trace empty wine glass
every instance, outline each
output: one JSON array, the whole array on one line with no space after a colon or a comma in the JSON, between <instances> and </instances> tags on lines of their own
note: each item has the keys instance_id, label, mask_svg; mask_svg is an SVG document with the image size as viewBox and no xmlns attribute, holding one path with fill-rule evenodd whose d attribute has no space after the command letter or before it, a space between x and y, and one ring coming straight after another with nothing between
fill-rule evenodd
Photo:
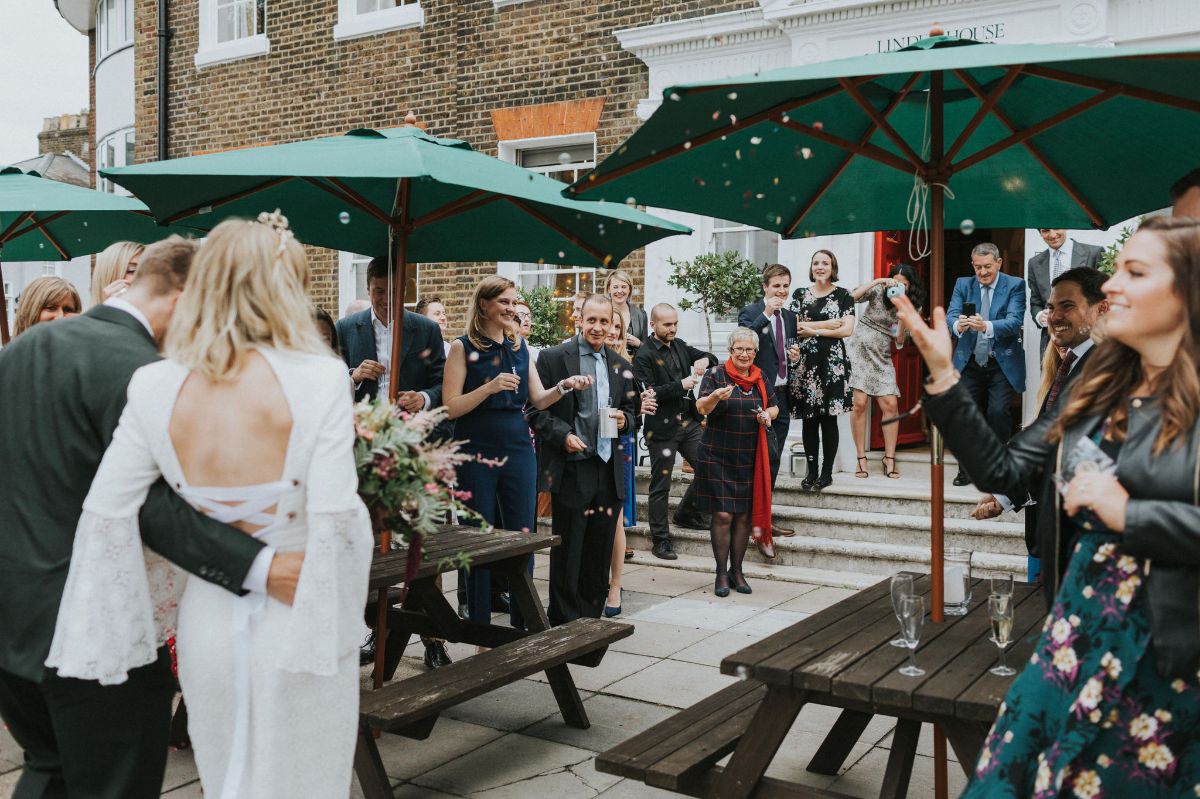
<instances>
[{"instance_id":1,"label":"empty wine glass","mask_svg":"<svg viewBox=\"0 0 1200 799\"><path fill-rule=\"evenodd\" d=\"M1011 642L1013 623L1013 609L1012 595L994 593L989 596L988 605L989 617L991 622L992 640L999 647L999 658L998 665L989 670L989 673L1003 677L1015 675L1016 671L1005 664L1006 648Z\"/></svg>"},{"instance_id":2,"label":"empty wine glass","mask_svg":"<svg viewBox=\"0 0 1200 799\"><path fill-rule=\"evenodd\" d=\"M900 598L913 596L913 577L908 574L896 574L891 579L890 589L893 610L898 622L902 624L900 613ZM906 647L903 637L903 629L901 635L890 642L891 645L900 648Z\"/></svg>"},{"instance_id":3,"label":"empty wine glass","mask_svg":"<svg viewBox=\"0 0 1200 799\"><path fill-rule=\"evenodd\" d=\"M900 619L902 632L905 645L910 651L908 664L898 670L902 675L914 677L925 675L925 671L917 666L915 660L915 650L919 642L924 619L924 604L923 597L914 595L900 598Z\"/></svg>"},{"instance_id":4,"label":"empty wine glass","mask_svg":"<svg viewBox=\"0 0 1200 799\"><path fill-rule=\"evenodd\" d=\"M990 578L990 595L997 594L1007 596L1012 596L1014 587L1014 579L1013 574L1009 573L1002 576Z\"/></svg>"}]
</instances>

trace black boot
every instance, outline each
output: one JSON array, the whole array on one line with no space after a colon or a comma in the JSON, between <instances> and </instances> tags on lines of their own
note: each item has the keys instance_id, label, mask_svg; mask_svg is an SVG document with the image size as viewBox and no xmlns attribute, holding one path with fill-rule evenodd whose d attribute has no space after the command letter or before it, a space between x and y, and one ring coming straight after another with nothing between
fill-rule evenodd
<instances>
[{"instance_id":1,"label":"black boot","mask_svg":"<svg viewBox=\"0 0 1200 799\"><path fill-rule=\"evenodd\" d=\"M812 490L818 481L818 456L806 456L807 472L806 477L802 480L801 487L805 490Z\"/></svg>"},{"instance_id":2,"label":"black boot","mask_svg":"<svg viewBox=\"0 0 1200 799\"><path fill-rule=\"evenodd\" d=\"M822 465L820 476L815 483L815 489L820 490L832 484L833 480L832 476L833 464L833 460L826 460Z\"/></svg>"}]
</instances>

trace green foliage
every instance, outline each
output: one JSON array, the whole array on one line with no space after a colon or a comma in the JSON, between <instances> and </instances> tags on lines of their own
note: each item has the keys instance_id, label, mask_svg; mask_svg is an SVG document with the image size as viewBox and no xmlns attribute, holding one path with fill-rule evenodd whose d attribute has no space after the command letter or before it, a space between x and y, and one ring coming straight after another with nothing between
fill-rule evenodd
<instances>
[{"instance_id":1,"label":"green foliage","mask_svg":"<svg viewBox=\"0 0 1200 799\"><path fill-rule=\"evenodd\" d=\"M732 314L754 301L761 295L761 270L733 250L722 253L709 253L700 255L690 262L667 259L673 270L667 282L695 298L686 296L679 301L681 311L696 307L704 314L708 330L709 348L713 347L712 340L711 321L713 316Z\"/></svg>"},{"instance_id":2,"label":"green foliage","mask_svg":"<svg viewBox=\"0 0 1200 799\"><path fill-rule=\"evenodd\" d=\"M1098 269L1106 274L1113 274L1115 267L1115 261L1126 240L1135 232L1141 220L1137 224L1123 227L1117 240L1106 248L1101 254L1097 266Z\"/></svg>"},{"instance_id":3,"label":"green foliage","mask_svg":"<svg viewBox=\"0 0 1200 799\"><path fill-rule=\"evenodd\" d=\"M542 286L532 289L523 289L519 291L520 296L530 307L532 318L528 342L537 347L549 347L560 343L567 335L560 322L561 304L555 300L552 288L548 286Z\"/></svg>"}]
</instances>

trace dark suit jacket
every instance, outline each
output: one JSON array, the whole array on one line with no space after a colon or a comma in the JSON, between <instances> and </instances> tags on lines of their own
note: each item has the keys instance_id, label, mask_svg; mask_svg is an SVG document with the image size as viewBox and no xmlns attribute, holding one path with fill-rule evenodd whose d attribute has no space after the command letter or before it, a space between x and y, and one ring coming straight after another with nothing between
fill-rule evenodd
<instances>
[{"instance_id":1,"label":"dark suit jacket","mask_svg":"<svg viewBox=\"0 0 1200 799\"><path fill-rule=\"evenodd\" d=\"M0 351L0 519L0 669L40 683L54 630L82 504L124 407L133 371L160 358L155 343L144 327L127 312L99 305L80 318L36 325ZM160 480L151 490L139 518L145 544L183 568L225 588L239 592L251 564L263 545L251 536L201 515Z\"/></svg>"},{"instance_id":2,"label":"dark suit jacket","mask_svg":"<svg viewBox=\"0 0 1200 799\"><path fill-rule=\"evenodd\" d=\"M425 391L430 397L430 408L442 406L442 386L445 361L445 350L440 328L436 323L421 314L406 311L403 316L403 346L398 387L399 391ZM341 355L351 371L365 360L375 360L390 368L390 353L378 353L372 323L372 310L368 309L339 320L336 325ZM355 400L375 397L378 387L377 381L365 380L355 390Z\"/></svg>"},{"instance_id":3,"label":"dark suit jacket","mask_svg":"<svg viewBox=\"0 0 1200 799\"><path fill-rule=\"evenodd\" d=\"M992 321L994 338L992 350L1001 370L1016 393L1023 393L1025 389L1025 357L1020 338L1026 309L1025 281L1000 272L994 282L989 314L985 321ZM981 286L976 276L961 277L956 281L947 313L947 324L956 343L953 360L955 368L961 373L973 355L978 333L969 329L960 336L953 332L965 302L973 302L981 314Z\"/></svg>"},{"instance_id":4,"label":"dark suit jacket","mask_svg":"<svg viewBox=\"0 0 1200 799\"><path fill-rule=\"evenodd\" d=\"M654 389L658 406L655 414L644 417L645 437L649 447L656 440L670 440L677 436L682 426L699 423L700 417L694 407L694 401L688 397L679 379L672 378L665 361L668 350L661 350L651 335L645 342L633 359L632 367L635 378L646 386ZM716 356L691 346L676 337L669 346L670 357L674 357L687 366L685 376L690 373L690 365L700 358L708 358L710 367L717 364Z\"/></svg>"},{"instance_id":5,"label":"dark suit jacket","mask_svg":"<svg viewBox=\"0 0 1200 799\"><path fill-rule=\"evenodd\" d=\"M566 437L574 432L578 392L570 392L545 410L535 410L531 404L526 418L537 437L539 470L538 490L558 493L568 454L564 448ZM634 429L637 389L627 374L631 374L631 364L610 348L606 348L608 371L610 406L622 411L626 418L623 430L627 432ZM542 386L552 387L565 378L582 373L579 340L574 337L564 343L541 351L537 360L537 369ZM614 444L613 456L610 460L619 498L624 500L626 491L622 458Z\"/></svg>"},{"instance_id":6,"label":"dark suit jacket","mask_svg":"<svg viewBox=\"0 0 1200 799\"><path fill-rule=\"evenodd\" d=\"M643 308L630 301L627 303L630 313L629 327L630 333L644 343L649 336L648 319L647 313Z\"/></svg>"},{"instance_id":7,"label":"dark suit jacket","mask_svg":"<svg viewBox=\"0 0 1200 799\"><path fill-rule=\"evenodd\" d=\"M1026 275L1029 292L1029 313L1034 322L1041 330L1041 351L1044 352L1049 340L1048 333L1044 326L1037 324L1036 318L1039 313L1046 308L1051 290L1050 267L1050 249L1032 255L1028 262ZM1100 246L1084 244L1072 240L1072 249L1071 262L1068 268L1085 267L1096 269L1103 250Z\"/></svg>"},{"instance_id":8,"label":"dark suit jacket","mask_svg":"<svg viewBox=\"0 0 1200 799\"><path fill-rule=\"evenodd\" d=\"M738 318L739 326L748 328L756 333L760 339L755 363L762 371L766 384L773 387L779 374L773 322L764 315L765 303L762 299L741 309ZM785 339L797 337L797 315L786 307L779 310L783 318Z\"/></svg>"}]
</instances>

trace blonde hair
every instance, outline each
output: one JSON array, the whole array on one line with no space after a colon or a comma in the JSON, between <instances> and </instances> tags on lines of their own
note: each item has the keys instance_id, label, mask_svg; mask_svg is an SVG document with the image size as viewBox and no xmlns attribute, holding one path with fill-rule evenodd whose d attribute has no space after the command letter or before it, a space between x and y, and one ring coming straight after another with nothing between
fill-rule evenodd
<instances>
[{"instance_id":1,"label":"blonde hair","mask_svg":"<svg viewBox=\"0 0 1200 799\"><path fill-rule=\"evenodd\" d=\"M482 301L495 299L507 290L515 288L515 282L498 275L491 275L484 278L477 286L467 312L466 327L466 335L473 346L480 350L489 350L492 343L484 331L486 320L482 307ZM520 350L520 339L516 331L505 326L504 337L512 342L511 346L514 352Z\"/></svg>"},{"instance_id":2,"label":"blonde hair","mask_svg":"<svg viewBox=\"0 0 1200 799\"><path fill-rule=\"evenodd\" d=\"M82 311L80 295L71 283L60 277L48 276L35 279L26 286L20 297L14 316L14 337L38 323L41 311L52 304L63 302L69 298L74 300L76 313Z\"/></svg>"},{"instance_id":3,"label":"blonde hair","mask_svg":"<svg viewBox=\"0 0 1200 799\"><path fill-rule=\"evenodd\" d=\"M621 334L615 344L607 345L624 358L629 359L626 337ZM627 330L627 321L623 312L613 305L613 321L620 320L620 330L623 332Z\"/></svg>"},{"instance_id":4,"label":"blonde hair","mask_svg":"<svg viewBox=\"0 0 1200 799\"><path fill-rule=\"evenodd\" d=\"M633 279L629 273L623 270L618 269L610 272L607 276L604 283L604 295L611 297L610 289L612 282L619 280L625 282L629 287L629 293L625 301L628 307L632 300L634 285Z\"/></svg>"},{"instance_id":5,"label":"blonde hair","mask_svg":"<svg viewBox=\"0 0 1200 799\"><path fill-rule=\"evenodd\" d=\"M286 219L276 215L261 222L231 218L215 227L199 250L166 334L166 355L211 380L230 380L238 374L250 350L257 345L328 355L328 348L316 330L307 293L310 272L304 250L286 228Z\"/></svg>"},{"instance_id":6,"label":"blonde hair","mask_svg":"<svg viewBox=\"0 0 1200 799\"><path fill-rule=\"evenodd\" d=\"M1055 345L1051 342L1047 346L1042 358L1041 366L1042 372L1041 380L1036 393L1037 408L1040 408L1050 390L1062 361L1062 357ZM1033 417L1029 420L1030 424L1039 415L1036 408Z\"/></svg>"},{"instance_id":7,"label":"blonde hair","mask_svg":"<svg viewBox=\"0 0 1200 799\"><path fill-rule=\"evenodd\" d=\"M116 280L123 279L132 260L142 254L145 246L137 242L119 241L110 245L97 255L95 267L92 274L91 297L93 304L98 305L105 301L104 288Z\"/></svg>"}]
</instances>

